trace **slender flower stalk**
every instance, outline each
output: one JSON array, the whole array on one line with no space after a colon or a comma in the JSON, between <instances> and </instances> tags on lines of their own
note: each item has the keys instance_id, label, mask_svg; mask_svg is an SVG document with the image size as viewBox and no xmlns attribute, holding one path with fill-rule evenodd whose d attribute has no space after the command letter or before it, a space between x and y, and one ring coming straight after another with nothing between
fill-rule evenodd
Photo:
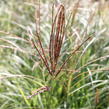
<instances>
[{"instance_id":1,"label":"slender flower stalk","mask_svg":"<svg viewBox=\"0 0 109 109\"><path fill-rule=\"evenodd\" d=\"M47 86L43 86L45 87L42 87L38 89L37 89L31 93L33 94L28 96L27 95L27 99L29 99L36 95L37 95L46 91L49 91L50 89L51 88Z\"/></svg>"},{"instance_id":2,"label":"slender flower stalk","mask_svg":"<svg viewBox=\"0 0 109 109\"><path fill-rule=\"evenodd\" d=\"M64 31L65 25L65 10L63 5L60 5L59 10L58 8L58 12L55 17L54 21L52 25L52 29L50 37L49 50L50 63L51 65L50 64L52 74L54 75L56 70L56 67L58 62L58 58L59 58L62 45L64 36L65 36L64 33L65 29Z\"/></svg>"}]
</instances>

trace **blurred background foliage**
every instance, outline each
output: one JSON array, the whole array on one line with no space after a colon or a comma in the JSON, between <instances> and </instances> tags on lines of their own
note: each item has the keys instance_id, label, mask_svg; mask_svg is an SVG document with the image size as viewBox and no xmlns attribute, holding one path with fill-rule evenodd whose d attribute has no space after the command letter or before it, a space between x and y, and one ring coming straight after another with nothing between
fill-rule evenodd
<instances>
[{"instance_id":1,"label":"blurred background foliage","mask_svg":"<svg viewBox=\"0 0 109 109\"><path fill-rule=\"evenodd\" d=\"M101 0L93 1L95 0L81 0L78 6L77 4L77 0L40 0L40 27L41 30L40 35L42 43L47 55L50 34L51 30L52 20L52 8L53 4L55 5L54 12L54 16L61 2L65 6L66 22L67 26L64 43L62 47L60 61L59 65L65 60L67 56L71 54L72 50L73 50L83 41L90 36L91 40L87 41L76 54L72 54L72 58L69 60L60 73L56 78L51 77L48 72L46 68L40 58L38 54L29 42L30 37L35 37L36 25L35 20L39 16L35 16L35 12L39 13L39 0L0 0L0 109L82 109L109 109L109 46L109 5L109 1ZM42 93L29 99L25 98L34 90L43 86L50 86L51 90L47 92Z\"/></svg>"}]
</instances>

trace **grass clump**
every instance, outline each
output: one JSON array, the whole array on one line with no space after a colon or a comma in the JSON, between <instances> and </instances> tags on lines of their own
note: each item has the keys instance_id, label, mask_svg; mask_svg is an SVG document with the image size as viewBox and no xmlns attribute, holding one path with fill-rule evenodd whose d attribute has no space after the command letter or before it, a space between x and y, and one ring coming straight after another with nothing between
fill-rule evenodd
<instances>
[{"instance_id":1,"label":"grass clump","mask_svg":"<svg viewBox=\"0 0 109 109\"><path fill-rule=\"evenodd\" d=\"M107 11L100 12L99 2L86 4L83 4L83 1L62 1L61 0L62 4L50 1L40 1L40 5L35 1L26 1L28 0L21 1L11 0L9 1L0 1L2 5L1 4L0 10L1 12L0 17L1 21L0 34L0 94L0 101L1 109L37 109L47 109L51 108L55 109L76 109L80 108L93 109L103 109L108 108L109 104L108 95L108 72L109 68L108 63L109 63L108 46L108 25L105 21L102 13ZM31 95L30 91L36 90L42 93L27 99L27 96ZM47 90L44 86L50 87L50 90ZM90 5L90 9L88 8ZM3 10L5 6L5 10ZM45 8L48 7L48 9Z\"/></svg>"}]
</instances>

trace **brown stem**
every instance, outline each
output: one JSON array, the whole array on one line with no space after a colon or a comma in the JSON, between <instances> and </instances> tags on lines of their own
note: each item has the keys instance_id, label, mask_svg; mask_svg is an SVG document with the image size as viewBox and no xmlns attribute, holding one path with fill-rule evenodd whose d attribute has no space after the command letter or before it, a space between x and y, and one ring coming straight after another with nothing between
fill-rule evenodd
<instances>
[{"instance_id":1,"label":"brown stem","mask_svg":"<svg viewBox=\"0 0 109 109\"><path fill-rule=\"evenodd\" d=\"M83 44L92 37L88 37L85 41L78 46L72 53L71 55L67 57L67 58L63 63L60 68L57 72L55 76L56 78L57 76L60 72L64 66L73 55L72 54L73 54L80 49Z\"/></svg>"}]
</instances>

